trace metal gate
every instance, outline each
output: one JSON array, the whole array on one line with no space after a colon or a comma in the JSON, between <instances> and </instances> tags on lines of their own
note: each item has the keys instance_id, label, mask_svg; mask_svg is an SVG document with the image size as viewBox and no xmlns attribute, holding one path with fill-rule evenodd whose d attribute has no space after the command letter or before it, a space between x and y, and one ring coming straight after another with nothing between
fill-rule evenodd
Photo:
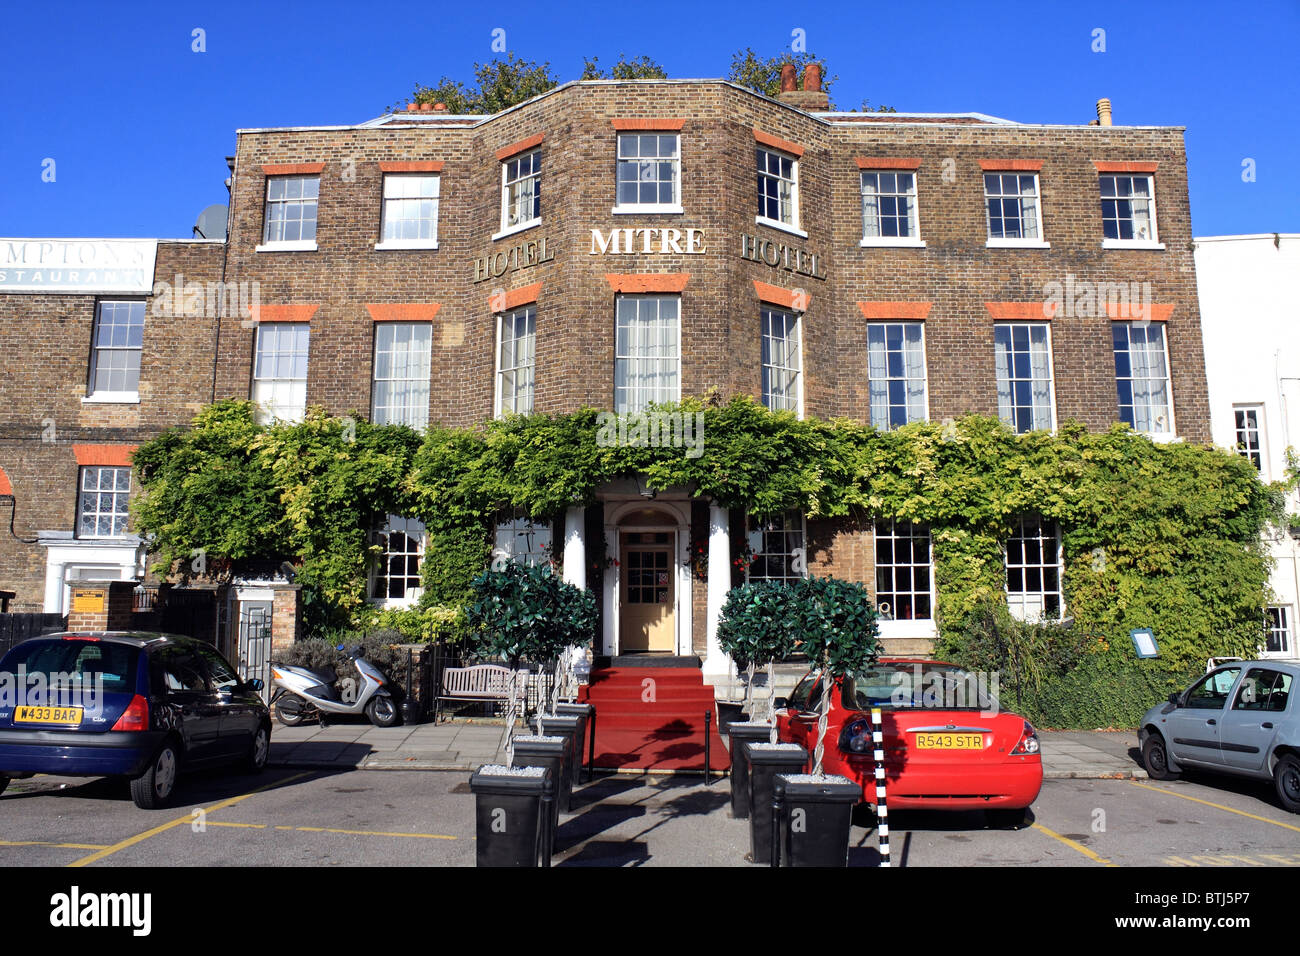
<instances>
[{"instance_id":1,"label":"metal gate","mask_svg":"<svg viewBox=\"0 0 1300 956\"><path fill-rule=\"evenodd\" d=\"M261 679L263 683L261 694L264 701L269 700L270 684L271 623L272 605L270 601L240 601L239 606L238 666L240 677L245 680Z\"/></svg>"}]
</instances>

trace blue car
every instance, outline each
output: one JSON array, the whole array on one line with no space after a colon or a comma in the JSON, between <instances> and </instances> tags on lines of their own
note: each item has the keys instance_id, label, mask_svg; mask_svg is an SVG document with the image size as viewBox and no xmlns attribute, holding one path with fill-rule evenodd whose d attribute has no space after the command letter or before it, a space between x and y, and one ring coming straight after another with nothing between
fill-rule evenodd
<instances>
[{"instance_id":1,"label":"blue car","mask_svg":"<svg viewBox=\"0 0 1300 956\"><path fill-rule=\"evenodd\" d=\"M15 646L0 661L0 792L13 779L41 773L68 776L114 776L128 778L134 803L145 810L166 805L172 796L179 770L235 763L254 773L264 769L269 753L270 715L259 695L261 680L241 681L235 669L210 645L187 637L143 632L68 633L31 638Z\"/></svg>"}]
</instances>

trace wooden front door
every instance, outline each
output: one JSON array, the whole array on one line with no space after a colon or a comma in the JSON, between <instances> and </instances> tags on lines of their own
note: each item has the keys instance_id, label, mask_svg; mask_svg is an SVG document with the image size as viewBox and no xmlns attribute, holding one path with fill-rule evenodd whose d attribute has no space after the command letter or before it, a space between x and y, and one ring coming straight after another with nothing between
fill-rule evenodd
<instances>
[{"instance_id":1,"label":"wooden front door","mask_svg":"<svg viewBox=\"0 0 1300 956\"><path fill-rule=\"evenodd\" d=\"M675 531L651 531L647 532L624 532L621 536L621 583L619 651L666 651L672 653L675 649Z\"/></svg>"}]
</instances>

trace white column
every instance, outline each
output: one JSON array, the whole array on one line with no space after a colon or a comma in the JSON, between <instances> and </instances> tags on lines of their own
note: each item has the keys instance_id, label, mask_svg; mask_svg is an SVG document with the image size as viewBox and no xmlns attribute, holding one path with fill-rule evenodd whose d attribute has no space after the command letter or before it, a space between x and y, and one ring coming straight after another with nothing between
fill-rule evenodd
<instances>
[{"instance_id":1,"label":"white column","mask_svg":"<svg viewBox=\"0 0 1300 956\"><path fill-rule=\"evenodd\" d=\"M585 547L585 509L579 506L567 508L565 514L565 525L562 558L562 576L564 581L585 590L587 581Z\"/></svg>"},{"instance_id":2,"label":"white column","mask_svg":"<svg viewBox=\"0 0 1300 956\"><path fill-rule=\"evenodd\" d=\"M726 678L730 676L732 664L729 657L722 651L717 638L718 625L727 594L731 586L731 567L728 510L712 502L709 507L709 530L707 600L707 650L702 669L707 678Z\"/></svg>"}]
</instances>

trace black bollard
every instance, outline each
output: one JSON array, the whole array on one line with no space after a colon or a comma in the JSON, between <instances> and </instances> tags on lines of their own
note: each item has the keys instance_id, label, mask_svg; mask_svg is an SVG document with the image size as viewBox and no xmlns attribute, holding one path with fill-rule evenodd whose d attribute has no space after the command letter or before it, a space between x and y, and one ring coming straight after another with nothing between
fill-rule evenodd
<instances>
[{"instance_id":1,"label":"black bollard","mask_svg":"<svg viewBox=\"0 0 1300 956\"><path fill-rule=\"evenodd\" d=\"M541 809L540 818L542 829L540 844L540 866L547 868L551 867L551 860L554 834L553 811L554 796L552 774L548 772L544 778L541 800Z\"/></svg>"},{"instance_id":2,"label":"black bollard","mask_svg":"<svg viewBox=\"0 0 1300 956\"><path fill-rule=\"evenodd\" d=\"M704 725L705 730L704 769L706 787L711 785L711 729L712 711L705 712Z\"/></svg>"},{"instance_id":3,"label":"black bollard","mask_svg":"<svg viewBox=\"0 0 1300 956\"><path fill-rule=\"evenodd\" d=\"M785 788L784 780L782 775L778 775L774 778L771 829L772 849L770 867L780 867L781 851L781 831L783 823Z\"/></svg>"}]
</instances>

